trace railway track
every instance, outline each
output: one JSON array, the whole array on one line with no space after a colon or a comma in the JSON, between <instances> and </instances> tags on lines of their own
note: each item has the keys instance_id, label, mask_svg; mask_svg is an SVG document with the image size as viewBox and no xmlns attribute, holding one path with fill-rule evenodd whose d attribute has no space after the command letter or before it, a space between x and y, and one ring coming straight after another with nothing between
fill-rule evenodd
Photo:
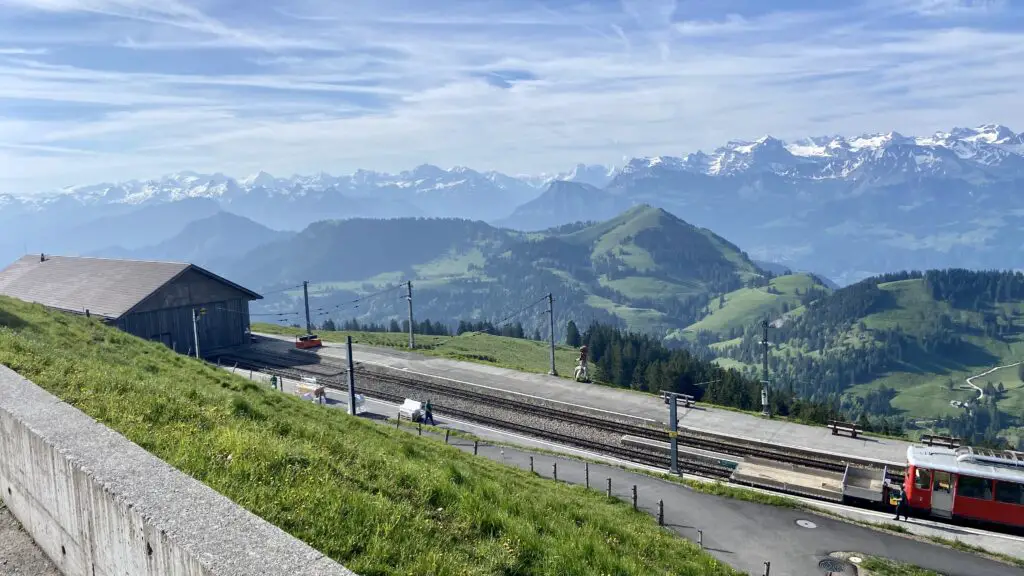
<instances>
[{"instance_id":1,"label":"railway track","mask_svg":"<svg viewBox=\"0 0 1024 576\"><path fill-rule=\"evenodd\" d=\"M619 436L629 435L668 443L670 438L667 430L631 424L587 416L519 400L509 399L401 376L375 373L370 376L357 361L355 365L357 377L361 381L360 390L369 396L400 403L404 398L385 393L372 384L367 386L367 378L401 387L411 387L428 394L435 393L458 398L467 402L528 414L573 425L587 427ZM323 357L312 353L277 354L260 352L257 357L226 356L221 359L246 368L278 370L287 369L292 377L313 376L323 379L334 388L347 389L347 366L333 362L325 362ZM684 433L679 436L679 445L735 456L753 456L818 469L840 472L845 470L845 463L790 454L784 449L769 449ZM485 419L488 423L550 438L570 439L573 445L589 444L585 447L625 457L623 447L606 442L592 442L503 420ZM471 413L448 406L441 406L447 413L468 419ZM305 364L299 354L308 354L310 362ZM473 415L474 421L482 421L480 415ZM660 465L669 465L666 457ZM629 451L633 457L636 451Z\"/></svg>"},{"instance_id":2,"label":"railway track","mask_svg":"<svg viewBox=\"0 0 1024 576\"><path fill-rule=\"evenodd\" d=\"M537 438L574 446L661 468L668 468L670 464L669 457L655 454L618 445L560 433L501 418L485 417L475 413L435 403L440 410L451 417L521 433ZM222 365L233 365L239 368L252 370L297 380L305 376L316 376L318 383L331 390L347 393L347 370L317 369L309 366L297 367L287 367L262 364L255 360L236 356L224 356L220 358ZM679 466L686 472L713 478L727 478L732 472L731 468L709 464L680 457ZM403 395L390 393L363 385L359 391L366 396L380 400L401 404L407 397ZM591 426L584 417L564 418L564 412L560 420L582 426ZM387 378L398 384L408 386L408 380ZM469 396L481 396L485 399L495 399L484 395L475 395L470 392ZM444 394L453 395L449 389L443 389ZM357 364L356 371L358 379L359 369ZM378 374L373 378L382 379Z\"/></svg>"}]
</instances>

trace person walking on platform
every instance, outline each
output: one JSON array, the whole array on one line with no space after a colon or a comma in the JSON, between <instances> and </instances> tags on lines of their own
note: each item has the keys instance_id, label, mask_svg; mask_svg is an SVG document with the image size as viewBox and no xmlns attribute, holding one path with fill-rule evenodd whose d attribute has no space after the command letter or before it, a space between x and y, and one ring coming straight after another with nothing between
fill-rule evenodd
<instances>
[{"instance_id":1,"label":"person walking on platform","mask_svg":"<svg viewBox=\"0 0 1024 576\"><path fill-rule=\"evenodd\" d=\"M907 512L909 507L906 498L906 493L904 490L900 490L900 491L896 508L896 514L893 520L899 521L901 516L903 516L904 521L908 520Z\"/></svg>"},{"instance_id":2,"label":"person walking on platform","mask_svg":"<svg viewBox=\"0 0 1024 576\"><path fill-rule=\"evenodd\" d=\"M424 421L425 423L429 422L430 425L436 425L433 418L432 412L432 408L430 400L428 399L425 404L424 413Z\"/></svg>"}]
</instances>

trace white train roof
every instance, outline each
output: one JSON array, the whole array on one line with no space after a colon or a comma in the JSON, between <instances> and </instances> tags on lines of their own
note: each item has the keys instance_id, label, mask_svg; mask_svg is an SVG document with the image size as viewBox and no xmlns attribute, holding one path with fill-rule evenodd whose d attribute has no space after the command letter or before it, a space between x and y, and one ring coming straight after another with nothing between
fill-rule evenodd
<instances>
[{"instance_id":1,"label":"white train roof","mask_svg":"<svg viewBox=\"0 0 1024 576\"><path fill-rule=\"evenodd\" d=\"M907 449L907 462L913 466L971 476L990 478L1002 481L1024 483L1024 453L1013 451L998 451L972 447L961 447L954 449L938 447L912 446Z\"/></svg>"}]
</instances>

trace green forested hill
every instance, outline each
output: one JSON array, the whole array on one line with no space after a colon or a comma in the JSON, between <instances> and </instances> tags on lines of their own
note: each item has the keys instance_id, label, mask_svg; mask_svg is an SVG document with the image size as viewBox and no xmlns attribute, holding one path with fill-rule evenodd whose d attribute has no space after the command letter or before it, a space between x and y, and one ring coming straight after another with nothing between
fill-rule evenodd
<instances>
[{"instance_id":1,"label":"green forested hill","mask_svg":"<svg viewBox=\"0 0 1024 576\"><path fill-rule=\"evenodd\" d=\"M748 287L766 286L772 276L758 268L739 248L710 231L690 225L660 209L639 205L608 221L564 226L543 232L529 234L495 228L478 221L417 219L336 221L317 223L289 240L254 251L238 261L232 277L269 292L310 279L314 321L356 319L378 322L404 318L407 310L398 285L405 280L413 281L416 317L451 323L461 320L500 320L551 292L556 298L556 325L562 328L569 319L586 326L593 320L661 336L694 323L710 312L717 297ZM268 296L256 314L296 312L300 309L301 289ZM545 326L540 307L518 317L530 333ZM366 298L390 287L397 289L380 297ZM283 315L285 322L297 321L300 317Z\"/></svg>"},{"instance_id":2,"label":"green forested hill","mask_svg":"<svg viewBox=\"0 0 1024 576\"><path fill-rule=\"evenodd\" d=\"M770 331L770 365L775 381L791 385L803 395L820 399L840 397L843 407L854 415L895 417L923 429L945 430L960 435L978 434L992 438L998 430L1016 444L1019 436L1015 428L1024 421L1024 387L1016 363L1024 358L1024 277L1021 273L944 270L895 274L868 279L819 298L781 318ZM711 345L725 365L755 371L760 359L760 331L752 320L741 337ZM967 384L966 378L1006 365L972 381L984 394Z\"/></svg>"}]
</instances>

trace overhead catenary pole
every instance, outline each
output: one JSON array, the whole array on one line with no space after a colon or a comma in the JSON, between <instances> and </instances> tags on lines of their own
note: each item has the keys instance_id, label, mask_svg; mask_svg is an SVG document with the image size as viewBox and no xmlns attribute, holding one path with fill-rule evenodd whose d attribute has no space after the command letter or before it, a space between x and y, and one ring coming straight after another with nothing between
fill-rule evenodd
<instances>
[{"instance_id":1,"label":"overhead catenary pole","mask_svg":"<svg viewBox=\"0 0 1024 576\"><path fill-rule=\"evenodd\" d=\"M356 414L355 395L354 368L352 345L352 340L351 335L346 335L346 349L348 369L348 412L351 416Z\"/></svg>"},{"instance_id":2,"label":"overhead catenary pole","mask_svg":"<svg viewBox=\"0 0 1024 576\"><path fill-rule=\"evenodd\" d=\"M670 394L670 428L671 450L671 466L670 471L673 475L678 473L678 427L677 404L677 398L675 394Z\"/></svg>"},{"instance_id":3,"label":"overhead catenary pole","mask_svg":"<svg viewBox=\"0 0 1024 576\"><path fill-rule=\"evenodd\" d=\"M549 322L550 357L550 368L549 375L558 376L555 362L555 334L553 308L553 294L549 293L547 297L549 306L548 308Z\"/></svg>"},{"instance_id":4,"label":"overhead catenary pole","mask_svg":"<svg viewBox=\"0 0 1024 576\"><path fill-rule=\"evenodd\" d=\"M409 349L415 349L414 332L413 303L412 298L412 285L411 281L407 281L407 293L408 311L409 333Z\"/></svg>"},{"instance_id":5,"label":"overhead catenary pole","mask_svg":"<svg viewBox=\"0 0 1024 576\"><path fill-rule=\"evenodd\" d=\"M309 307L308 288L308 281L303 281L304 303L305 310L306 328L306 334L312 334L312 327L310 317Z\"/></svg>"},{"instance_id":6,"label":"overhead catenary pole","mask_svg":"<svg viewBox=\"0 0 1024 576\"><path fill-rule=\"evenodd\" d=\"M762 416L770 416L768 396L769 379L768 362L768 354L769 348L768 333L769 323L766 319L761 321L761 326L763 330L762 351Z\"/></svg>"}]
</instances>

